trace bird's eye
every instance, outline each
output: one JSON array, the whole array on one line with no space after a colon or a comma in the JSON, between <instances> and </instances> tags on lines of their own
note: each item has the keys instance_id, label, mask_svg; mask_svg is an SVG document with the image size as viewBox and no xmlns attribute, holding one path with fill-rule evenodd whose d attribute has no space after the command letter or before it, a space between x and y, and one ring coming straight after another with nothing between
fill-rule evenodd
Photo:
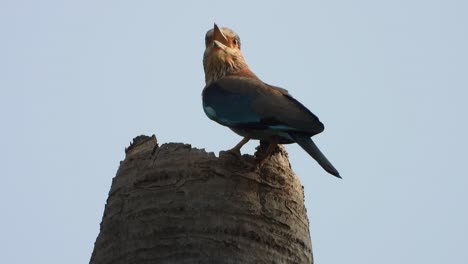
<instances>
[{"instance_id":1,"label":"bird's eye","mask_svg":"<svg viewBox=\"0 0 468 264\"><path fill-rule=\"evenodd\" d=\"M233 43L234 45L238 45L238 40L237 39L233 39Z\"/></svg>"}]
</instances>

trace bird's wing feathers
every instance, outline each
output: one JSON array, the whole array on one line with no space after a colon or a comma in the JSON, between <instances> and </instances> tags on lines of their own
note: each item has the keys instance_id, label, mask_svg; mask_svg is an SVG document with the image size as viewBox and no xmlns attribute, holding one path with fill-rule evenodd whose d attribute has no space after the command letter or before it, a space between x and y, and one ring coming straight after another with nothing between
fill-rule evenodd
<instances>
[{"instance_id":1,"label":"bird's wing feathers","mask_svg":"<svg viewBox=\"0 0 468 264\"><path fill-rule=\"evenodd\" d=\"M265 84L257 79L241 77L225 77L211 84L204 89L203 94L203 103L206 114L212 119L226 126L234 127L264 129L271 129L300 132L312 135L322 132L324 127L318 118L304 106L290 95L287 90Z\"/></svg>"}]
</instances>

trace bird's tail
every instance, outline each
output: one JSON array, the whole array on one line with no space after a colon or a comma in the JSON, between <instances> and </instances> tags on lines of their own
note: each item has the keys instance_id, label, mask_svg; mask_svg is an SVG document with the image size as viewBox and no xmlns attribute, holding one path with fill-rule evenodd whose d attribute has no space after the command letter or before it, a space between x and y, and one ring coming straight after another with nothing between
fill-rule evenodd
<instances>
[{"instance_id":1,"label":"bird's tail","mask_svg":"<svg viewBox=\"0 0 468 264\"><path fill-rule=\"evenodd\" d=\"M305 135L294 133L289 133L289 134L297 144L298 144L313 158L321 165L321 167L329 173L339 178L341 178L341 177L335 167L328 160L315 144L310 137Z\"/></svg>"}]
</instances>

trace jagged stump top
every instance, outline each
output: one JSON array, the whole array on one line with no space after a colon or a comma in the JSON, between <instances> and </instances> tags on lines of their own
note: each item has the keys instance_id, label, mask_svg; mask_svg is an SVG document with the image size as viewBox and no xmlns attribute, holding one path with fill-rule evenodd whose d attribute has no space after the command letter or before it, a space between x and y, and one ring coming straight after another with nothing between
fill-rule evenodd
<instances>
[{"instance_id":1,"label":"jagged stump top","mask_svg":"<svg viewBox=\"0 0 468 264\"><path fill-rule=\"evenodd\" d=\"M221 152L219 157L202 149L193 148L188 144L170 143L159 146L154 135L152 137L138 136L126 150L126 156L113 180L100 229L90 263L313 263L308 221L304 204L303 188L298 179L291 169L286 151L280 145L275 153L260 169L253 156L244 155L242 160L226 152Z\"/></svg>"}]
</instances>

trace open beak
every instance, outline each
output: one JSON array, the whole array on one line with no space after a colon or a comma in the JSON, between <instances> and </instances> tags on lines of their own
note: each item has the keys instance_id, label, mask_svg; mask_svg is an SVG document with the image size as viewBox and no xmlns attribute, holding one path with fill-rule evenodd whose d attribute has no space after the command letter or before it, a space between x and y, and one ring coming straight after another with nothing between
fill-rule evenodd
<instances>
[{"instance_id":1,"label":"open beak","mask_svg":"<svg viewBox=\"0 0 468 264\"><path fill-rule=\"evenodd\" d=\"M218 47L222 49L225 49L228 45L228 40L224 34L222 32L219 27L215 24L214 23L213 40L213 44Z\"/></svg>"}]
</instances>

